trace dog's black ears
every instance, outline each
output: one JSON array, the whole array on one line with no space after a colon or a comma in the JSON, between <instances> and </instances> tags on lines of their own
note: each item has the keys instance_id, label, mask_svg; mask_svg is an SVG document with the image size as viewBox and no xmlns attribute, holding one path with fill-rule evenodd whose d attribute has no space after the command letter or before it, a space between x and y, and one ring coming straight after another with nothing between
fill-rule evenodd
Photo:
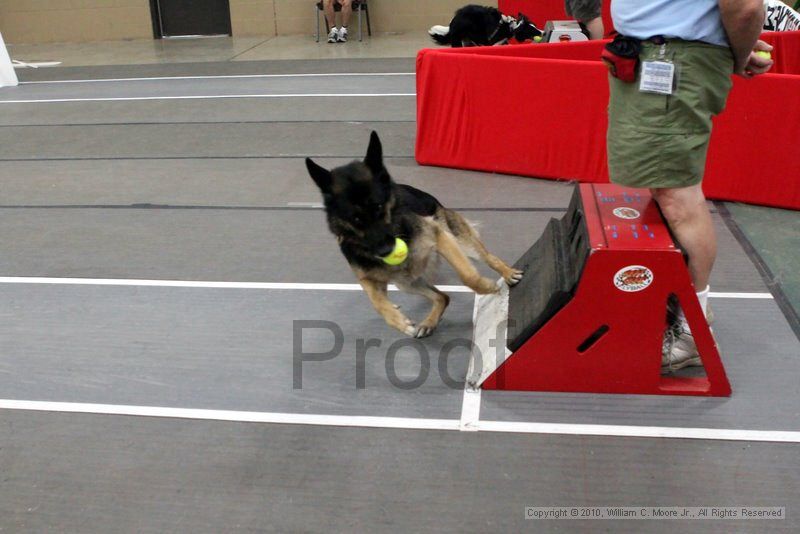
<instances>
[{"instance_id":1,"label":"dog's black ears","mask_svg":"<svg viewBox=\"0 0 800 534\"><path fill-rule=\"evenodd\" d=\"M312 178L324 195L330 193L332 185L332 177L331 172L318 165L310 158L306 158L305 162L309 173Z\"/></svg>"},{"instance_id":2,"label":"dog's black ears","mask_svg":"<svg viewBox=\"0 0 800 534\"><path fill-rule=\"evenodd\" d=\"M376 131L371 131L370 141L364 162L373 173L377 175L384 169L383 162L383 155L382 144Z\"/></svg>"}]
</instances>

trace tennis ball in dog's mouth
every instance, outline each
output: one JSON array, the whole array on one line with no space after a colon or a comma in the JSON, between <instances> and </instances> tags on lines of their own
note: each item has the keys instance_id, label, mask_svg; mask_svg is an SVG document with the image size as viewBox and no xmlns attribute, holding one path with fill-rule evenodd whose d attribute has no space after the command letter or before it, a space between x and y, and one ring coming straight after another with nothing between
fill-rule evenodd
<instances>
[{"instance_id":1,"label":"tennis ball in dog's mouth","mask_svg":"<svg viewBox=\"0 0 800 534\"><path fill-rule=\"evenodd\" d=\"M408 255L408 246L400 237L396 237L394 249L391 254L382 258L382 259L386 264L395 266L403 263L406 259Z\"/></svg>"},{"instance_id":2,"label":"tennis ball in dog's mouth","mask_svg":"<svg viewBox=\"0 0 800 534\"><path fill-rule=\"evenodd\" d=\"M538 43L542 41L542 36L535 36L533 39L534 42Z\"/></svg>"},{"instance_id":3,"label":"tennis ball in dog's mouth","mask_svg":"<svg viewBox=\"0 0 800 534\"><path fill-rule=\"evenodd\" d=\"M762 51L756 51L755 54L765 59L770 60L771 58L771 54L769 51L765 51L761 50Z\"/></svg>"}]
</instances>

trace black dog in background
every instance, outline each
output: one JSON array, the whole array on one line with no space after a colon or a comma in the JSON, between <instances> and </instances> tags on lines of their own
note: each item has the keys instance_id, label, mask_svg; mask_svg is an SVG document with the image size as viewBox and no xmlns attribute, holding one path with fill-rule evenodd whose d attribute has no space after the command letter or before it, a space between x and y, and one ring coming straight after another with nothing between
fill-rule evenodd
<instances>
[{"instance_id":1,"label":"black dog in background","mask_svg":"<svg viewBox=\"0 0 800 534\"><path fill-rule=\"evenodd\" d=\"M530 40L537 36L542 35L542 31L538 28L524 15L520 13L517 19L504 15L497 8L475 5L468 5L457 10L449 26L434 26L429 30L429 34L435 42L441 45L449 45L453 47L472 46L487 46L507 43L509 39L514 38L519 41Z\"/></svg>"}]
</instances>

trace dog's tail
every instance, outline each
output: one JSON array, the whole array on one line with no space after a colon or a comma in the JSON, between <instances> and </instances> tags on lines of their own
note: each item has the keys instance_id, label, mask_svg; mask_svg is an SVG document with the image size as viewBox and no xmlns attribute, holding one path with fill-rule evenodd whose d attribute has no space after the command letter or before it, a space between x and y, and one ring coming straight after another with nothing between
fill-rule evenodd
<instances>
[{"instance_id":1,"label":"dog's tail","mask_svg":"<svg viewBox=\"0 0 800 534\"><path fill-rule=\"evenodd\" d=\"M451 40L450 29L448 26L436 25L431 27L428 33L432 37L433 41L440 45L447 45L451 44Z\"/></svg>"}]
</instances>

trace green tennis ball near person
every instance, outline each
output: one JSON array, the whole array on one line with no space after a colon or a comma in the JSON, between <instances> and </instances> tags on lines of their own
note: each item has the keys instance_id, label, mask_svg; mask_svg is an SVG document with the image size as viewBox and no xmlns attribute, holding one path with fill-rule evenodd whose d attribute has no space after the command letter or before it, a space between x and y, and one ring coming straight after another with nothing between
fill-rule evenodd
<instances>
[{"instance_id":1,"label":"green tennis ball near person","mask_svg":"<svg viewBox=\"0 0 800 534\"><path fill-rule=\"evenodd\" d=\"M770 60L772 59L771 53L768 51L767 51L762 50L754 52L757 53L755 54L765 59Z\"/></svg>"},{"instance_id":2,"label":"green tennis ball near person","mask_svg":"<svg viewBox=\"0 0 800 534\"><path fill-rule=\"evenodd\" d=\"M381 259L388 265L396 266L402 264L406 259L408 255L408 246L401 238L397 237L396 238L394 250L388 255Z\"/></svg>"}]
</instances>

